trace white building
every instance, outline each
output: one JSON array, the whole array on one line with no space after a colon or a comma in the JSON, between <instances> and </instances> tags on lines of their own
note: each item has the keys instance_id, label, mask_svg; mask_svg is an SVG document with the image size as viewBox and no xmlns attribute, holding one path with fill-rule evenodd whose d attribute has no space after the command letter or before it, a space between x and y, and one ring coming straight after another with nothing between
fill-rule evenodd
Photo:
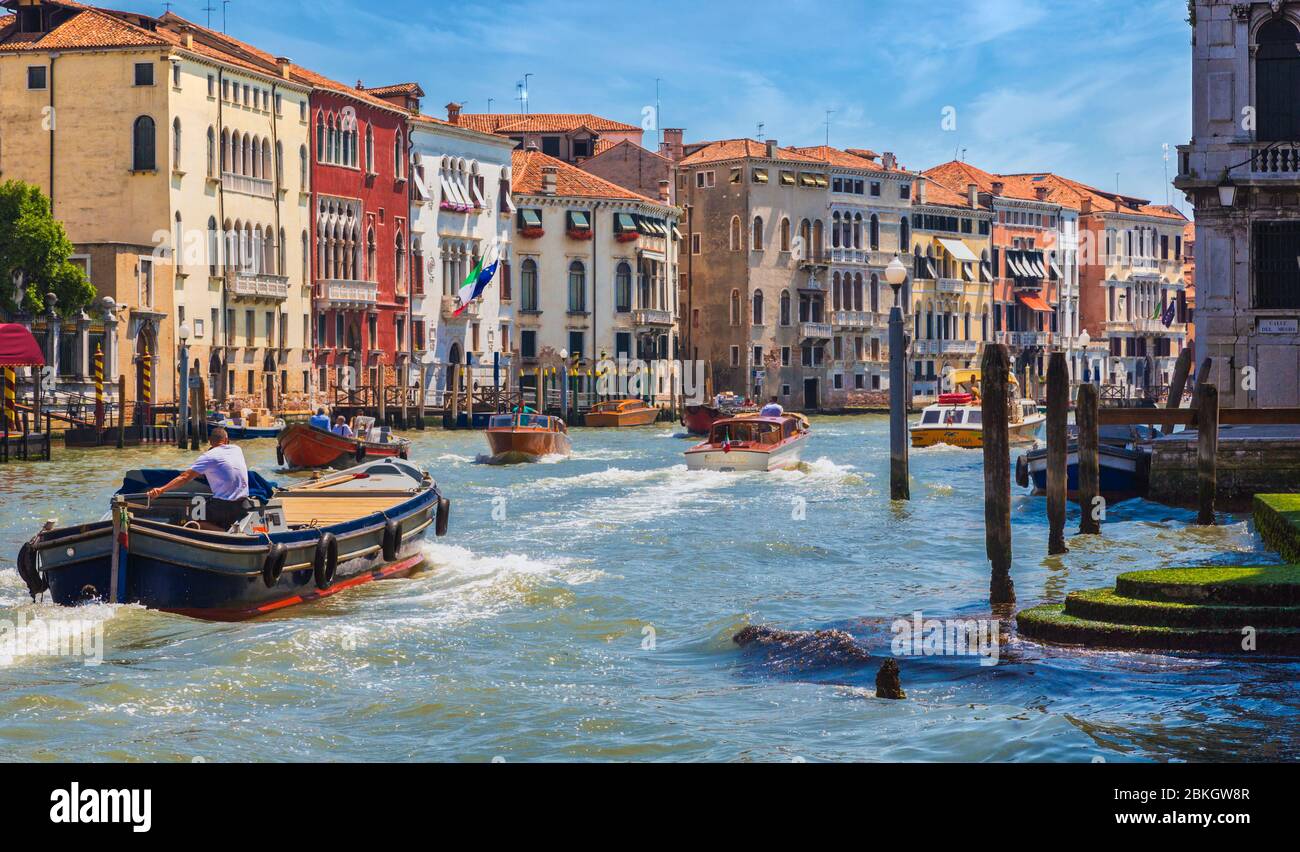
<instances>
[{"instance_id":1,"label":"white building","mask_svg":"<svg viewBox=\"0 0 1300 852\"><path fill-rule=\"evenodd\" d=\"M512 305L511 192L511 154L514 144L510 139L416 114L411 121L412 162L411 251L415 263L412 302L412 342L416 363L427 366L426 401L438 405L448 385L451 364L465 364L468 354L477 382L490 381L495 360L503 385L508 379L517 345ZM482 258L500 260L495 280L459 317L452 315L461 305L457 294L466 277Z\"/></svg>"}]
</instances>

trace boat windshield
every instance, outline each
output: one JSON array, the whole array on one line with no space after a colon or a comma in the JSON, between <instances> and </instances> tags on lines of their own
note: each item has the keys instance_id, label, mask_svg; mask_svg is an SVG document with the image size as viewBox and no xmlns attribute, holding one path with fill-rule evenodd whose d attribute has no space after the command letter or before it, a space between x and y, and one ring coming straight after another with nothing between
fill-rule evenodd
<instances>
[{"instance_id":1,"label":"boat windshield","mask_svg":"<svg viewBox=\"0 0 1300 852\"><path fill-rule=\"evenodd\" d=\"M551 425L551 420L549 416L533 414L520 414L518 425L522 428L549 429Z\"/></svg>"},{"instance_id":2,"label":"boat windshield","mask_svg":"<svg viewBox=\"0 0 1300 852\"><path fill-rule=\"evenodd\" d=\"M489 428L509 428L513 426L514 419L514 415L495 415L490 419Z\"/></svg>"},{"instance_id":3,"label":"boat windshield","mask_svg":"<svg viewBox=\"0 0 1300 852\"><path fill-rule=\"evenodd\" d=\"M776 444L781 441L781 430L777 424L762 422L734 422L715 425L711 438L711 443L722 443L726 442L737 443Z\"/></svg>"},{"instance_id":4,"label":"boat windshield","mask_svg":"<svg viewBox=\"0 0 1300 852\"><path fill-rule=\"evenodd\" d=\"M982 424L982 410L977 409L973 409L968 412L967 421L970 424Z\"/></svg>"},{"instance_id":5,"label":"boat windshield","mask_svg":"<svg viewBox=\"0 0 1300 852\"><path fill-rule=\"evenodd\" d=\"M922 423L925 424L939 424L941 416L940 411L934 410L924 412Z\"/></svg>"}]
</instances>

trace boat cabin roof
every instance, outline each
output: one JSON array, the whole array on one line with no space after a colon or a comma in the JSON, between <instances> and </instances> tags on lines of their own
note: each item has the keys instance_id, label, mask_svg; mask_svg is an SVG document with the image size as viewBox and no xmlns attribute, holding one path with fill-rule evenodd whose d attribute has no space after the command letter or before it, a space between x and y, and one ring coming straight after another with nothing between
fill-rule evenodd
<instances>
[{"instance_id":1,"label":"boat cabin roof","mask_svg":"<svg viewBox=\"0 0 1300 852\"><path fill-rule=\"evenodd\" d=\"M629 398L629 399L606 401L598 403L592 407L592 411L612 411L637 410L648 407L642 400Z\"/></svg>"},{"instance_id":2,"label":"boat cabin roof","mask_svg":"<svg viewBox=\"0 0 1300 852\"><path fill-rule=\"evenodd\" d=\"M510 413L493 415L489 420L488 429L528 429L546 431L566 432L567 428L561 419L547 415L531 413Z\"/></svg>"}]
</instances>

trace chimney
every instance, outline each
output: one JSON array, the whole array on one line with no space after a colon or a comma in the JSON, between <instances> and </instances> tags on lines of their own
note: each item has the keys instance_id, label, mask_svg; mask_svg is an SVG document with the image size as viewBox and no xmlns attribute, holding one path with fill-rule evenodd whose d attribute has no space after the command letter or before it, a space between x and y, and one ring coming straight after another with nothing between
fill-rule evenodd
<instances>
[{"instance_id":1,"label":"chimney","mask_svg":"<svg viewBox=\"0 0 1300 852\"><path fill-rule=\"evenodd\" d=\"M1037 201L1046 201L1048 194L1048 188L1044 186L1039 186L1035 188Z\"/></svg>"},{"instance_id":2,"label":"chimney","mask_svg":"<svg viewBox=\"0 0 1300 852\"><path fill-rule=\"evenodd\" d=\"M885 169L890 170L894 169L898 163L895 154L892 152L884 152L882 155L882 164Z\"/></svg>"},{"instance_id":3,"label":"chimney","mask_svg":"<svg viewBox=\"0 0 1300 852\"><path fill-rule=\"evenodd\" d=\"M356 90L364 90L364 85L362 80L358 79L356 86Z\"/></svg>"},{"instance_id":4,"label":"chimney","mask_svg":"<svg viewBox=\"0 0 1300 852\"><path fill-rule=\"evenodd\" d=\"M193 49L193 33L191 28L188 24L180 26L181 46L186 49Z\"/></svg>"},{"instance_id":5,"label":"chimney","mask_svg":"<svg viewBox=\"0 0 1300 852\"><path fill-rule=\"evenodd\" d=\"M992 193L995 197L999 197L1003 195L1005 187L1004 181L992 181Z\"/></svg>"},{"instance_id":6,"label":"chimney","mask_svg":"<svg viewBox=\"0 0 1300 852\"><path fill-rule=\"evenodd\" d=\"M919 176L915 184L914 199L914 203L920 205L926 203L926 199L928 179Z\"/></svg>"},{"instance_id":7,"label":"chimney","mask_svg":"<svg viewBox=\"0 0 1300 852\"><path fill-rule=\"evenodd\" d=\"M978 207L979 191L978 183L968 183L968 202L971 208L974 209Z\"/></svg>"},{"instance_id":8,"label":"chimney","mask_svg":"<svg viewBox=\"0 0 1300 852\"><path fill-rule=\"evenodd\" d=\"M770 139L766 141L766 155L768 159L777 159L777 153L778 143L776 139Z\"/></svg>"},{"instance_id":9,"label":"chimney","mask_svg":"<svg viewBox=\"0 0 1300 852\"><path fill-rule=\"evenodd\" d=\"M450 124L459 125L461 112L462 108L462 104L451 102L446 105L447 119Z\"/></svg>"},{"instance_id":10,"label":"chimney","mask_svg":"<svg viewBox=\"0 0 1300 852\"><path fill-rule=\"evenodd\" d=\"M668 179L658 180L658 190L660 202L666 205L671 205L671 195L670 190L671 184Z\"/></svg>"},{"instance_id":11,"label":"chimney","mask_svg":"<svg viewBox=\"0 0 1300 852\"><path fill-rule=\"evenodd\" d=\"M535 152L539 151L538 144L534 141L529 141L525 146L525 152Z\"/></svg>"},{"instance_id":12,"label":"chimney","mask_svg":"<svg viewBox=\"0 0 1300 852\"><path fill-rule=\"evenodd\" d=\"M1115 212L1121 212L1121 203L1120 198L1117 196L1113 199L1114 209Z\"/></svg>"},{"instance_id":13,"label":"chimney","mask_svg":"<svg viewBox=\"0 0 1300 852\"><path fill-rule=\"evenodd\" d=\"M664 128L663 133L663 139L660 149L660 153L674 162L681 160L683 156L683 148L684 130L679 128Z\"/></svg>"},{"instance_id":14,"label":"chimney","mask_svg":"<svg viewBox=\"0 0 1300 852\"><path fill-rule=\"evenodd\" d=\"M546 165L541 168L542 183L541 194L548 196L553 196L557 193L558 168L554 166Z\"/></svg>"},{"instance_id":15,"label":"chimney","mask_svg":"<svg viewBox=\"0 0 1300 852\"><path fill-rule=\"evenodd\" d=\"M280 76L285 79L289 79L291 75L291 69L292 61L287 57L277 57L276 60Z\"/></svg>"},{"instance_id":16,"label":"chimney","mask_svg":"<svg viewBox=\"0 0 1300 852\"><path fill-rule=\"evenodd\" d=\"M1085 197L1081 200L1080 211L1081 216L1087 216L1092 214L1093 208L1092 199L1089 197Z\"/></svg>"}]
</instances>

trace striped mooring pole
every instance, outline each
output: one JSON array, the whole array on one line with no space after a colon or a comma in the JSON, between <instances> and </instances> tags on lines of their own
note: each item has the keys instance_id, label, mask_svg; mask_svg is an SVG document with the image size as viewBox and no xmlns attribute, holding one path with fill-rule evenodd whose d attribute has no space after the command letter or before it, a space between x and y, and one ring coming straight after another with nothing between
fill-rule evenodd
<instances>
[{"instance_id":1,"label":"striped mooring pole","mask_svg":"<svg viewBox=\"0 0 1300 852\"><path fill-rule=\"evenodd\" d=\"M16 370L7 366L4 370L4 397L3 402L5 423L7 431L16 431L18 422L16 407Z\"/></svg>"},{"instance_id":2,"label":"striped mooring pole","mask_svg":"<svg viewBox=\"0 0 1300 852\"><path fill-rule=\"evenodd\" d=\"M141 367L142 371L142 420L144 425L152 425L152 418L151 405L153 400L152 383L152 356L146 344L143 350Z\"/></svg>"},{"instance_id":3,"label":"striped mooring pole","mask_svg":"<svg viewBox=\"0 0 1300 852\"><path fill-rule=\"evenodd\" d=\"M103 430L105 421L104 384L103 352L102 346L98 346L94 358L95 404L95 424L97 429Z\"/></svg>"}]
</instances>

